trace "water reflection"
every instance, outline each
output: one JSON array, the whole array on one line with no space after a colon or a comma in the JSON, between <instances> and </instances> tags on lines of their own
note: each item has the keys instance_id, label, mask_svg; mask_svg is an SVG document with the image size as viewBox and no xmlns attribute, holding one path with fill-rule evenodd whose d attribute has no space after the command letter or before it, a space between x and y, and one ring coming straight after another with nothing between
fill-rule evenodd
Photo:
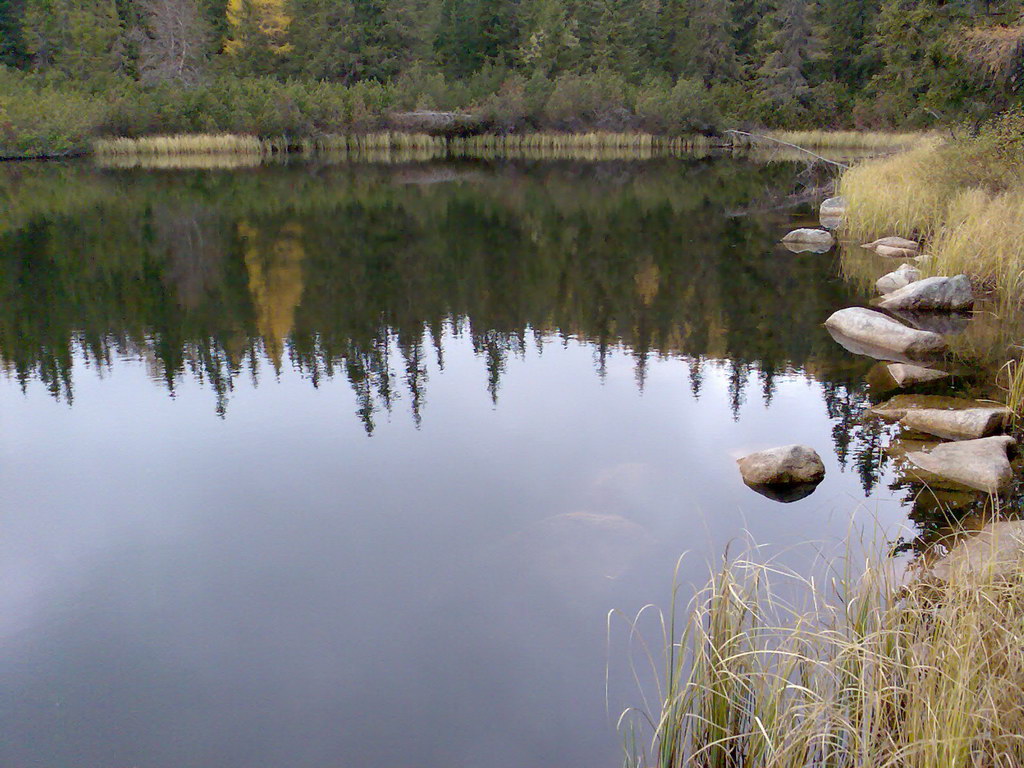
<instances>
[{"instance_id":1,"label":"water reflection","mask_svg":"<svg viewBox=\"0 0 1024 768\"><path fill-rule=\"evenodd\" d=\"M360 417L372 432L374 414L389 410L402 389L417 420L426 400L421 361L430 353L444 361L439 339L448 325L470 337L486 368L488 389L497 400L507 359L521 354L531 338L572 338L592 344L598 376L611 349L626 348L635 359L637 385L642 388L649 359L680 355L690 360L692 390L699 395L705 360L727 361L730 368L730 404L737 417L746 379L755 375L768 402L777 376L798 369L839 385L855 381L849 360L819 329L823 312L852 298L827 258L795 258L776 249L778 219L748 214L766 194L780 195L795 184L796 168L717 161L542 165L468 163L471 176L441 167L455 183L419 187L404 184L411 170L372 167L278 168L232 174L101 174L78 168L62 168L59 177L30 168L11 171L5 179L12 208L0 246L0 285L6 298L0 320L0 352L9 371L24 383L38 377L57 397L73 398L70 363L76 351L101 368L119 355L141 357L170 389L187 374L208 381L225 413L233 381L264 355L278 368L287 361L316 384L341 373L361 395Z\"/></svg>"},{"instance_id":2,"label":"water reflection","mask_svg":"<svg viewBox=\"0 0 1024 768\"><path fill-rule=\"evenodd\" d=\"M833 342L820 323L834 310L862 299L828 255L793 255L775 244L790 223L771 201L801 193L803 167L710 160L589 163L472 162L402 166L287 166L212 172L96 170L74 165L0 167L0 354L10 378L1 383L0 492L5 500L0 555L0 762L6 765L297 766L615 766L621 753L604 704L607 611L664 601L680 551L695 552L680 578L692 583L741 531L781 548L809 538L840 539L860 513L891 523L905 517L884 448L888 426L865 419L868 360L852 357ZM743 487L734 458L784 440L818 446L829 474L811 497L783 506ZM629 670L613 664L609 710L635 703Z\"/></svg>"}]
</instances>

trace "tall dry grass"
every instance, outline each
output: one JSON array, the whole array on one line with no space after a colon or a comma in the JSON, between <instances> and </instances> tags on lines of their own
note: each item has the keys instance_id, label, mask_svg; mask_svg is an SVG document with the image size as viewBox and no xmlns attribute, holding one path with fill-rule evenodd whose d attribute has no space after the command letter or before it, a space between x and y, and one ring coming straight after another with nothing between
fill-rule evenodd
<instances>
[{"instance_id":1,"label":"tall dry grass","mask_svg":"<svg viewBox=\"0 0 1024 768\"><path fill-rule=\"evenodd\" d=\"M115 158L146 158L184 156L247 155L257 157L288 153L319 153L363 159L426 159L445 156L470 157L504 157L598 159L625 157L651 157L709 148L712 141L703 136L673 137L639 133L596 132L569 134L564 133L492 134L447 139L431 135L401 132L374 133L328 136L290 140L286 138L262 139L252 136L222 135L186 135L159 137L102 139L95 142L93 149L96 156L105 162Z\"/></svg>"},{"instance_id":2,"label":"tall dry grass","mask_svg":"<svg viewBox=\"0 0 1024 768\"><path fill-rule=\"evenodd\" d=\"M738 560L728 563L690 603L677 631L674 614L662 619L665 649L659 712L626 711L619 722L629 735L629 764L665 768L997 768L1024 765L1024 570L1006 581L991 574L907 588L896 564L869 561L860 576L840 575L824 581L808 580L770 565Z\"/></svg>"},{"instance_id":3,"label":"tall dry grass","mask_svg":"<svg viewBox=\"0 0 1024 768\"><path fill-rule=\"evenodd\" d=\"M892 234L921 239L933 259L924 269L933 274L965 273L998 289L1005 300L1017 303L1024 297L1024 182L1017 150L1008 150L998 131L975 139L949 142L932 139L906 152L888 158L871 160L858 164L843 175L838 190L849 201L845 234L861 241Z\"/></svg>"},{"instance_id":4,"label":"tall dry grass","mask_svg":"<svg viewBox=\"0 0 1024 768\"><path fill-rule=\"evenodd\" d=\"M931 134L920 132L902 132L840 131L807 130L803 131L774 131L769 134L773 138L803 147L833 149L859 149L879 151L905 149L930 140Z\"/></svg>"}]
</instances>

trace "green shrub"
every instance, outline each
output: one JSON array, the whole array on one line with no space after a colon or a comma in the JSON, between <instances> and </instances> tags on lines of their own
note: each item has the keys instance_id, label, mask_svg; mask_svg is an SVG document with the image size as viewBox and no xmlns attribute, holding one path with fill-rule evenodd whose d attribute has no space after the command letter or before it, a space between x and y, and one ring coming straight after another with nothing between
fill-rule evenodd
<instances>
[{"instance_id":1,"label":"green shrub","mask_svg":"<svg viewBox=\"0 0 1024 768\"><path fill-rule=\"evenodd\" d=\"M28 75L0 65L0 157L35 156L56 156L80 153L87 150L103 110L102 102L76 90L62 89L47 85Z\"/></svg>"}]
</instances>

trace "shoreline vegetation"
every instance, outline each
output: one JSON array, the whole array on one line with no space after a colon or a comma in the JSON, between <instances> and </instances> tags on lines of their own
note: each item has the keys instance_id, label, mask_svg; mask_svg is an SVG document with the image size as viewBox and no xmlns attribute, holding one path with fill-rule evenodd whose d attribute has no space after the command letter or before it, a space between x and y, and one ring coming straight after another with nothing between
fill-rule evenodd
<instances>
[{"instance_id":1,"label":"shoreline vegetation","mask_svg":"<svg viewBox=\"0 0 1024 768\"><path fill-rule=\"evenodd\" d=\"M532 156L571 157L593 153L616 153L625 158L721 149L734 150L786 150L775 139L802 147L821 149L889 152L907 148L927 140L929 133L869 133L817 131L770 133L752 140L694 134L675 136L636 132L615 132L595 131L571 133L536 132L512 134L485 133L471 136L445 136L398 131L382 131L362 134L332 134L317 138L289 139L285 137L263 139L248 135L224 134L190 134L133 138L99 138L92 143L89 153L102 160L138 157L153 158L183 156L246 155L254 156L334 154L349 155L397 153L414 157L463 156L490 156L503 157Z\"/></svg>"},{"instance_id":2,"label":"shoreline vegetation","mask_svg":"<svg viewBox=\"0 0 1024 768\"><path fill-rule=\"evenodd\" d=\"M1019 523L996 524L981 533L951 530L941 542L953 552L949 569L925 560L906 571L883 555L869 555L846 572L831 571L819 580L790 572L770 562L731 558L678 614L660 617L665 656L656 658L641 650L644 662L660 669L660 712L625 711L618 724L626 737L627 767L688 768L806 768L813 765L834 768L1008 768L1024 763L1024 588L1019 561L998 558L999 548L1024 535ZM970 558L961 557L973 534L976 546ZM629 623L634 638L644 618L642 614Z\"/></svg>"},{"instance_id":3,"label":"shoreline vegetation","mask_svg":"<svg viewBox=\"0 0 1024 768\"><path fill-rule=\"evenodd\" d=\"M812 765L836 768L997 768L1024 765L1024 531L1019 498L990 496L982 509L963 515L940 506L947 518L907 563L887 557L883 546L857 564L847 555L848 572L817 579L744 558L730 558L683 610L661 618L663 653L659 691L660 712L626 711L619 722L627 741L627 765L666 768L805 768ZM842 255L845 276L866 285L877 277L879 264L856 252L856 244L895 234L922 243L921 271L931 275L965 274L993 295L994 313L977 337L965 332L964 349L1010 360L1001 370L1005 402L1015 413L1011 431L1019 435L1024 405L1024 365L1020 358L1024 300L1024 112L1010 110L965 136L926 137L900 152L859 162L843 173L837 185L847 211L839 234L850 246ZM634 633L642 616L630 623ZM923 494L941 494L925 486Z\"/></svg>"}]
</instances>

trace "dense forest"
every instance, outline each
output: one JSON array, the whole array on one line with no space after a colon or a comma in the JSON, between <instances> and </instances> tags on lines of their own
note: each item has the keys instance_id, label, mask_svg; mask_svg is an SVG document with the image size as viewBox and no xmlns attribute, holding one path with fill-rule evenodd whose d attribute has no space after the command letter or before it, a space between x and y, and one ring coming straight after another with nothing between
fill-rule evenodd
<instances>
[{"instance_id":1,"label":"dense forest","mask_svg":"<svg viewBox=\"0 0 1024 768\"><path fill-rule=\"evenodd\" d=\"M138 135L173 132L234 131L267 136L374 130L390 110L472 110L487 117L493 130L643 130L666 133L713 129L721 124L799 127L916 128L974 121L1008 105L1016 95L1024 33L1019 0L0 0L0 146L27 152L38 145L74 148L84 135Z\"/></svg>"}]
</instances>

